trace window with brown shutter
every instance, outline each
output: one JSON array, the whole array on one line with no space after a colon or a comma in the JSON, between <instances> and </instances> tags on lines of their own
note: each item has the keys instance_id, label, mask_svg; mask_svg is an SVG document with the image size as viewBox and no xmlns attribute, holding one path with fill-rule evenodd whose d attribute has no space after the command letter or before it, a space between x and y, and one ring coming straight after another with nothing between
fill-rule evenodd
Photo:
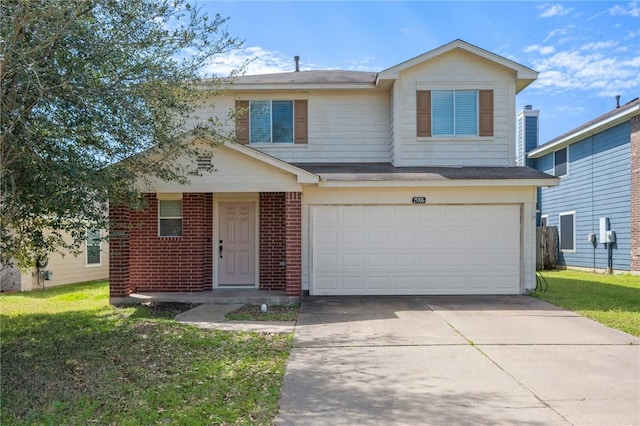
<instances>
[{"instance_id":1,"label":"window with brown shutter","mask_svg":"<svg viewBox=\"0 0 640 426\"><path fill-rule=\"evenodd\" d=\"M479 136L494 136L494 111L493 90L479 90Z\"/></svg>"},{"instance_id":2,"label":"window with brown shutter","mask_svg":"<svg viewBox=\"0 0 640 426\"><path fill-rule=\"evenodd\" d=\"M294 100L294 107L295 134L294 143L296 144L308 144L308 104L307 100Z\"/></svg>"},{"instance_id":3,"label":"window with brown shutter","mask_svg":"<svg viewBox=\"0 0 640 426\"><path fill-rule=\"evenodd\" d=\"M237 143L242 144L249 144L249 101L236 101L236 139Z\"/></svg>"},{"instance_id":4,"label":"window with brown shutter","mask_svg":"<svg viewBox=\"0 0 640 426\"><path fill-rule=\"evenodd\" d=\"M431 130L431 90L419 90L416 92L417 118L417 137L429 137L432 135Z\"/></svg>"}]
</instances>

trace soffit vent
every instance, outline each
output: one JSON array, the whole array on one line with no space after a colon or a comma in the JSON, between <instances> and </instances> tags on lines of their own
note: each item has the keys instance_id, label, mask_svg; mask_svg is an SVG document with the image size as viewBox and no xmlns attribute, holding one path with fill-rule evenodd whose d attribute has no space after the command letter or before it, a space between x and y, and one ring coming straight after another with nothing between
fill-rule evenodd
<instances>
[{"instance_id":1,"label":"soffit vent","mask_svg":"<svg viewBox=\"0 0 640 426\"><path fill-rule=\"evenodd\" d=\"M202 171L203 170L207 170L211 169L212 165L212 157L210 156L199 156L197 160L197 164L198 170Z\"/></svg>"}]
</instances>

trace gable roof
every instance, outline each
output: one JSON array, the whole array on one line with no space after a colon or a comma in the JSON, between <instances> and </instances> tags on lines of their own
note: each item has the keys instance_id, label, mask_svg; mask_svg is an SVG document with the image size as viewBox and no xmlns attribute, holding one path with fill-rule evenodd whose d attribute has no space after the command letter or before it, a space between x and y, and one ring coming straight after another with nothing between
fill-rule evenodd
<instances>
[{"instance_id":1,"label":"gable roof","mask_svg":"<svg viewBox=\"0 0 640 426\"><path fill-rule=\"evenodd\" d=\"M592 120L539 146L528 153L528 158L539 158L549 153L565 147L575 142L577 142L587 137L604 131L628 120L632 117L640 114L640 98L636 98L631 101Z\"/></svg>"},{"instance_id":2,"label":"gable roof","mask_svg":"<svg viewBox=\"0 0 640 426\"><path fill-rule=\"evenodd\" d=\"M379 73L376 80L376 85L382 80L392 80L398 78L400 72L430 60L443 54L459 49L495 63L514 72L516 76L516 93L520 92L530 84L537 79L538 72L501 56L478 47L459 39L454 40L454 41L437 48L387 69Z\"/></svg>"},{"instance_id":3,"label":"gable roof","mask_svg":"<svg viewBox=\"0 0 640 426\"><path fill-rule=\"evenodd\" d=\"M314 70L240 76L230 79L233 90L318 88L319 89L348 88L374 89L382 87L391 81L399 78L399 72L425 62L441 55L457 49L463 50L508 69L514 72L516 77L516 94L537 79L538 72L501 56L485 50L458 39L380 72L351 71L347 70Z\"/></svg>"}]
</instances>

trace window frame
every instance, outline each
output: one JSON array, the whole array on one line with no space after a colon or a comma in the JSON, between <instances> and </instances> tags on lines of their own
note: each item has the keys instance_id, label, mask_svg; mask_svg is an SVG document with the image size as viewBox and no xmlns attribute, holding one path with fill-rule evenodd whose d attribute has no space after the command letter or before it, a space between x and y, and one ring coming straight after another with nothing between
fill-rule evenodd
<instances>
[{"instance_id":1,"label":"window frame","mask_svg":"<svg viewBox=\"0 0 640 426\"><path fill-rule=\"evenodd\" d=\"M549 215L547 214L545 215L541 215L540 218L540 226L550 226L548 225L549 221ZM543 220L546 223L544 224L543 225Z\"/></svg>"},{"instance_id":2,"label":"window frame","mask_svg":"<svg viewBox=\"0 0 640 426\"><path fill-rule=\"evenodd\" d=\"M86 232L85 245L85 267L97 267L102 266L102 234L101 230L93 228L87 228ZM98 247L98 263L93 263L89 262L89 255L90 247ZM90 235L92 231L97 231L97 244L90 244ZM95 237L93 240L95 241Z\"/></svg>"},{"instance_id":3,"label":"window frame","mask_svg":"<svg viewBox=\"0 0 640 426\"><path fill-rule=\"evenodd\" d=\"M443 89L431 89L431 133L433 137L479 137L480 129L480 108L479 89L471 89L461 88ZM457 103L457 93L460 92L473 93L475 96L475 133L466 133L464 134L458 133L457 125L460 120L462 113L458 114ZM452 107L451 111L447 110L446 112L451 114L452 133L437 133L435 124L434 122L439 111L443 110L440 108L436 108L435 102L436 94L447 92L451 93Z\"/></svg>"},{"instance_id":4,"label":"window frame","mask_svg":"<svg viewBox=\"0 0 640 426\"><path fill-rule=\"evenodd\" d=\"M172 198L170 199L158 199L158 221L157 225L158 231L158 237L167 238L180 238L183 236L184 214L184 206L182 198L178 199ZM162 216L162 211L161 204L164 202L180 202L180 216ZM163 234L162 223L163 220L177 220L180 219L180 230L179 235L170 234Z\"/></svg>"},{"instance_id":5,"label":"window frame","mask_svg":"<svg viewBox=\"0 0 640 426\"><path fill-rule=\"evenodd\" d=\"M553 152L553 175L560 178L567 176L568 176L569 172L569 146L566 146ZM565 150L564 172L564 174L560 175L558 174L556 170L557 166L556 159L556 154L560 152Z\"/></svg>"},{"instance_id":6,"label":"window frame","mask_svg":"<svg viewBox=\"0 0 640 426\"><path fill-rule=\"evenodd\" d=\"M251 145L294 145L296 142L296 124L295 99L255 99L249 100L248 117L248 143ZM274 127L273 118L273 101L278 102L289 102L291 105L291 141L277 142L273 140L273 131ZM269 102L269 141L262 141L254 142L252 139L253 116L251 107L254 102Z\"/></svg>"},{"instance_id":7,"label":"window frame","mask_svg":"<svg viewBox=\"0 0 640 426\"><path fill-rule=\"evenodd\" d=\"M576 253L576 211L570 211L566 212L562 212L558 214L559 222L558 221L559 248L561 252L572 253ZM572 248L563 248L563 239L562 218L568 216L572 216Z\"/></svg>"}]
</instances>

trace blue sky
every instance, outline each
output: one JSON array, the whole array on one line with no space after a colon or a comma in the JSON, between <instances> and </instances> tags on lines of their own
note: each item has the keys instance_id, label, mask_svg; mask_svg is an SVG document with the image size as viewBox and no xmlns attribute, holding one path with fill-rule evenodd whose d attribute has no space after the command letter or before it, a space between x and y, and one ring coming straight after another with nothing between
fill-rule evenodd
<instances>
[{"instance_id":1,"label":"blue sky","mask_svg":"<svg viewBox=\"0 0 640 426\"><path fill-rule=\"evenodd\" d=\"M217 13L229 18L228 29L231 35L244 40L243 48L218 58L220 63L209 67L209 71L223 76L246 59L253 59L245 74L294 71L293 55L301 56L301 70L334 69L381 71L459 38L536 70L540 73L538 80L517 96L517 112L528 104L540 110L540 144L545 142L615 108L615 95L620 95L622 104L640 96L640 1L576 1L556 2L534 1L462 1L447 2L425 1L326 2L248 1L215 2L199 0L198 4L210 15Z\"/></svg>"}]
</instances>

